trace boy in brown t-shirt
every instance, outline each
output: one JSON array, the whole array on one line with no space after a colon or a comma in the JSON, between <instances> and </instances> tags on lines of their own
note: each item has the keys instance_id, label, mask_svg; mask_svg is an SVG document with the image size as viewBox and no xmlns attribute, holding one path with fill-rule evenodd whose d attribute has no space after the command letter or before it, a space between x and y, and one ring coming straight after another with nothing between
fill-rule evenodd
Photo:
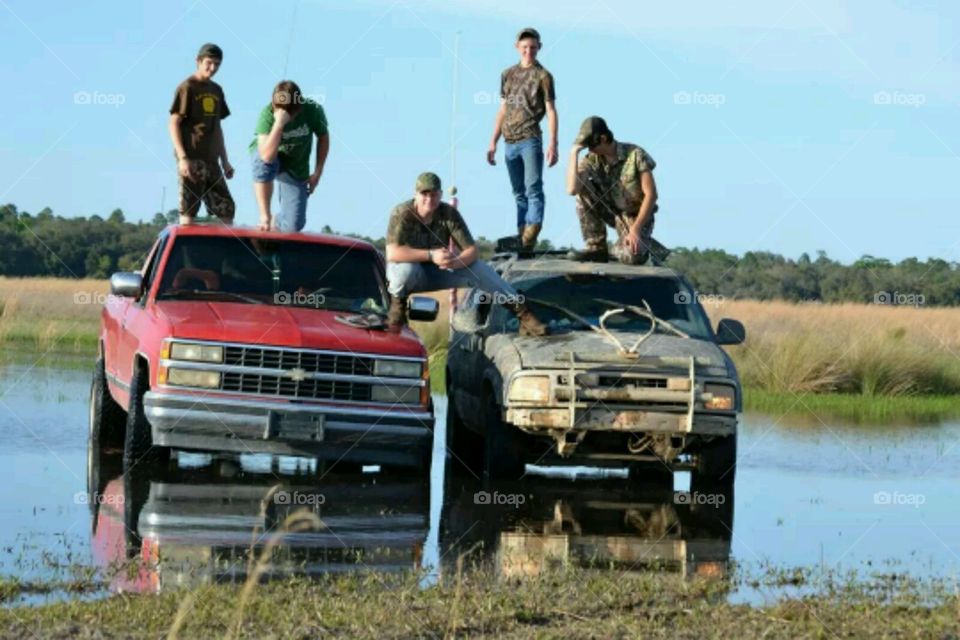
<instances>
[{"instance_id":1,"label":"boy in brown t-shirt","mask_svg":"<svg viewBox=\"0 0 960 640\"><path fill-rule=\"evenodd\" d=\"M205 204L208 214L217 217L225 224L232 224L236 207L223 177L233 178L234 170L228 160L220 121L230 115L222 88L210 79L218 70L222 60L222 50L215 44L207 43L202 46L197 55L197 70L177 87L170 111L169 130L176 155L180 186L179 221L181 225L192 224L199 210L201 201Z\"/></svg>"},{"instance_id":2,"label":"boy in brown t-shirt","mask_svg":"<svg viewBox=\"0 0 960 640\"><path fill-rule=\"evenodd\" d=\"M554 106L555 90L553 77L536 59L541 46L540 34L530 26L518 33L516 47L520 55L520 62L503 71L501 78L501 103L495 119L493 135L487 154L488 163L494 166L497 144L501 135L505 138L505 159L516 204L518 234L525 249L534 249L542 226L545 202L542 177L544 160L551 167L557 163L558 156L557 147L558 116ZM540 120L547 115L549 138L545 154Z\"/></svg>"}]
</instances>

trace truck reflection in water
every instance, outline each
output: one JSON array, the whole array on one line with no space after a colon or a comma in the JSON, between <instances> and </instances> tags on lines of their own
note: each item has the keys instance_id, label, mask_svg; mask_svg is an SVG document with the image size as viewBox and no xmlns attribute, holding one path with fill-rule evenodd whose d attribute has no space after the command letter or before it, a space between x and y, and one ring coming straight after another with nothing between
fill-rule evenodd
<instances>
[{"instance_id":1,"label":"truck reflection in water","mask_svg":"<svg viewBox=\"0 0 960 640\"><path fill-rule=\"evenodd\" d=\"M733 489L728 485L714 489L699 485L694 492L674 492L671 479L650 484L629 483L624 480L573 481L529 476L522 481L485 486L479 483L460 480L448 482L449 499L445 504L441 530L441 546L448 576L462 553L467 552L466 562L491 565L500 577L532 576L567 566L623 571L668 570L687 576L726 578L731 549L733 502Z\"/></svg>"},{"instance_id":2,"label":"truck reflection in water","mask_svg":"<svg viewBox=\"0 0 960 640\"><path fill-rule=\"evenodd\" d=\"M235 463L191 469L175 466L138 465L122 476L119 461L91 456L90 489L98 497L91 499L94 560L108 577L113 591L149 593L209 583L244 582L263 553L266 561L262 580L291 576L307 576L350 571L399 571L419 568L429 523L429 487L423 480L367 474L312 476L243 472ZM284 533L284 520L302 509L316 516L304 529Z\"/></svg>"}]
</instances>

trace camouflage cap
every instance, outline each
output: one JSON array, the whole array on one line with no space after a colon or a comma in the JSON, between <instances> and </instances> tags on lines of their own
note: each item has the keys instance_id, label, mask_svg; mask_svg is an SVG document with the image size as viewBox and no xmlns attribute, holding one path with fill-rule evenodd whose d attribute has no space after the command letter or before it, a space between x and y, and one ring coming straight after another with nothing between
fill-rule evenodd
<instances>
[{"instance_id":1,"label":"camouflage cap","mask_svg":"<svg viewBox=\"0 0 960 640\"><path fill-rule=\"evenodd\" d=\"M541 40L540 35L538 31L532 27L526 27L519 31L516 39L518 42L523 39L530 37L535 38L538 42Z\"/></svg>"},{"instance_id":2,"label":"camouflage cap","mask_svg":"<svg viewBox=\"0 0 960 640\"><path fill-rule=\"evenodd\" d=\"M437 191L441 190L441 180L437 175L431 172L424 172L419 175L416 181L415 189L417 193L424 191Z\"/></svg>"},{"instance_id":3,"label":"camouflage cap","mask_svg":"<svg viewBox=\"0 0 960 640\"><path fill-rule=\"evenodd\" d=\"M599 142L599 137L602 133L612 140L613 136L604 119L598 116L590 116L583 121L575 140L575 144L585 145L589 147L593 146Z\"/></svg>"},{"instance_id":4,"label":"camouflage cap","mask_svg":"<svg viewBox=\"0 0 960 640\"><path fill-rule=\"evenodd\" d=\"M198 59L206 57L222 60L223 56L222 50L218 45L211 43L204 43L201 47L197 55Z\"/></svg>"}]
</instances>

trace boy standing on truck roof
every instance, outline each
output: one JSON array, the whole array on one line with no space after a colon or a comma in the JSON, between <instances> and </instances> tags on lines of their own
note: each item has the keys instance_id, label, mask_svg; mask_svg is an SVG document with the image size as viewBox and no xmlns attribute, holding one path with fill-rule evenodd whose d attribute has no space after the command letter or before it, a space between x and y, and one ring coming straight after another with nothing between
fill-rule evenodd
<instances>
[{"instance_id":1,"label":"boy standing on truck roof","mask_svg":"<svg viewBox=\"0 0 960 640\"><path fill-rule=\"evenodd\" d=\"M576 197L576 210L585 244L585 250L572 252L569 257L583 261L608 262L607 226L613 227L618 231L617 257L623 264L644 264L649 257L658 195L652 171L656 166L655 161L638 145L616 141L603 118L592 116L584 120L571 150L566 179L568 193ZM579 154L585 147L589 153L580 161Z\"/></svg>"},{"instance_id":2,"label":"boy standing on truck roof","mask_svg":"<svg viewBox=\"0 0 960 640\"><path fill-rule=\"evenodd\" d=\"M416 180L414 198L397 205L391 214L386 235L387 274L390 305L388 316L388 328L397 332L407 321L407 297L413 293L465 287L474 287L494 295L494 300L515 314L520 321L520 335L541 336L547 334L547 329L526 306L521 295L486 263L477 259L477 248L464 220L456 208L441 201L441 180L435 173L421 173ZM449 250L451 238L459 249L458 254Z\"/></svg>"},{"instance_id":3,"label":"boy standing on truck roof","mask_svg":"<svg viewBox=\"0 0 960 640\"><path fill-rule=\"evenodd\" d=\"M323 171L329 150L329 139L327 121L323 108L316 102L303 96L297 84L287 79L277 84L273 91L271 102L261 112L255 128L255 137L250 147L253 168L254 190L260 214L259 228L288 232L301 231L305 225L307 200L316 188ZM279 183L280 212L275 217L270 213L274 181ZM313 136L317 137L317 148L315 168L311 174L309 167Z\"/></svg>"},{"instance_id":4,"label":"boy standing on truck roof","mask_svg":"<svg viewBox=\"0 0 960 640\"><path fill-rule=\"evenodd\" d=\"M552 168L558 161L557 143L558 118L555 106L555 90L553 77L536 59L541 46L540 36L536 29L528 27L518 33L515 45L520 55L520 62L503 71L501 77L501 102L495 118L493 135L487 154L487 162L494 166L498 140L502 134L505 140L505 160L516 204L518 233L524 249L534 249L542 227L545 204L542 181L544 154L540 122L546 113L548 121L549 141L546 152L546 163Z\"/></svg>"},{"instance_id":5,"label":"boy standing on truck roof","mask_svg":"<svg viewBox=\"0 0 960 640\"><path fill-rule=\"evenodd\" d=\"M169 131L176 155L179 180L179 221L181 225L193 224L202 200L209 215L218 217L223 224L232 224L236 206L224 179L233 178L234 170L227 157L221 123L230 113L221 87L210 79L217 73L222 61L222 50L216 44L208 43L202 46L197 55L197 70L178 86L170 110Z\"/></svg>"}]
</instances>

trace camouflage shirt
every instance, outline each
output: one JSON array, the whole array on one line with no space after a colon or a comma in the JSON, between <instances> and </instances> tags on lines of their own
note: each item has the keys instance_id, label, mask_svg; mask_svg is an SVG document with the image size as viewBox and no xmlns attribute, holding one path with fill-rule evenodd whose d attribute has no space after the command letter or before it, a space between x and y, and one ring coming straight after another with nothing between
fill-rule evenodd
<instances>
[{"instance_id":1,"label":"camouflage shirt","mask_svg":"<svg viewBox=\"0 0 960 640\"><path fill-rule=\"evenodd\" d=\"M386 235L386 243L399 245L417 249L429 249L448 248L450 237L454 240L457 246L462 250L474 245L474 240L466 224L458 210L449 204L441 202L428 223L423 222L416 212L414 201L410 200L396 206L391 214Z\"/></svg>"},{"instance_id":2,"label":"camouflage shirt","mask_svg":"<svg viewBox=\"0 0 960 640\"><path fill-rule=\"evenodd\" d=\"M518 64L506 69L501 75L501 98L505 101L506 109L502 127L502 133L507 143L514 143L529 138L542 138L542 132L539 124L546 112L546 102L555 102L555 89L553 76L536 61L533 65L525 68Z\"/></svg>"},{"instance_id":3,"label":"camouflage shirt","mask_svg":"<svg viewBox=\"0 0 960 640\"><path fill-rule=\"evenodd\" d=\"M616 142L617 158L616 162L611 164L597 153L588 153L580 162L578 168L578 180L582 189L586 189L593 195L611 203L616 210L631 215L637 215L644 197L641 182L641 174L646 171L652 171L657 165L644 149L635 144Z\"/></svg>"}]
</instances>

